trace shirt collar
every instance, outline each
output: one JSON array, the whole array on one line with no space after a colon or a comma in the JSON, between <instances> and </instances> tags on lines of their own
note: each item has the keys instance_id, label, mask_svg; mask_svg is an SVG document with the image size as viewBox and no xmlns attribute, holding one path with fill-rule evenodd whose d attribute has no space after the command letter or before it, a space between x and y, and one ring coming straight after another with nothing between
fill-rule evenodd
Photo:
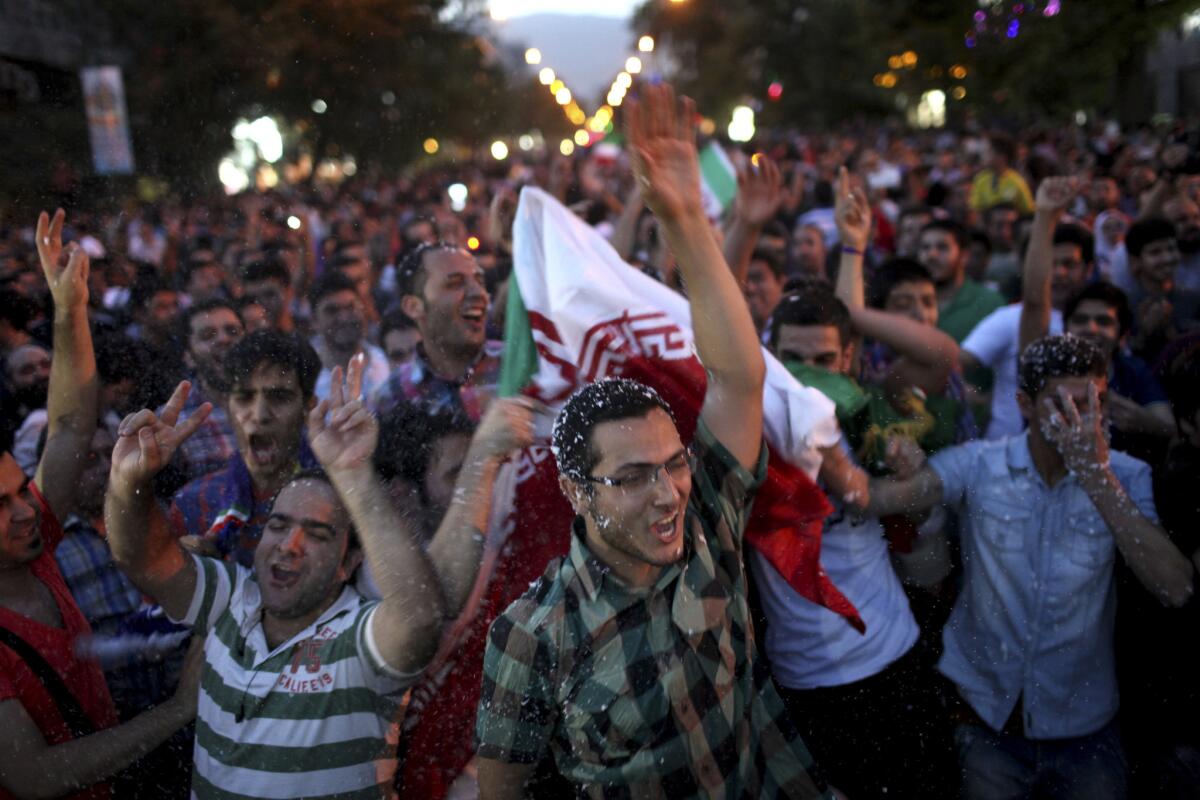
<instances>
[{"instance_id":1,"label":"shirt collar","mask_svg":"<svg viewBox=\"0 0 1200 800\"><path fill-rule=\"evenodd\" d=\"M335 618L357 607L362 598L352 583L347 582L336 600L311 624L280 646L287 646L296 640L310 637ZM263 615L261 591L256 578L245 583L244 590L245 615L240 625L240 634L248 640L253 630L261 624ZM266 651L260 655L259 660L265 659L270 653ZM273 653L280 648L274 648Z\"/></svg>"},{"instance_id":2,"label":"shirt collar","mask_svg":"<svg viewBox=\"0 0 1200 800\"><path fill-rule=\"evenodd\" d=\"M1010 469L1027 471L1035 469L1028 445L1029 432L1027 430L1020 435L1009 437L1006 447L1006 460Z\"/></svg>"},{"instance_id":3,"label":"shirt collar","mask_svg":"<svg viewBox=\"0 0 1200 800\"><path fill-rule=\"evenodd\" d=\"M445 382L460 385L469 383L479 365L488 354L490 342L485 342L462 376L455 379L448 379L440 377L430 363L422 341L417 343L410 365L410 376L413 383L419 384L430 378L435 378Z\"/></svg>"}]
</instances>

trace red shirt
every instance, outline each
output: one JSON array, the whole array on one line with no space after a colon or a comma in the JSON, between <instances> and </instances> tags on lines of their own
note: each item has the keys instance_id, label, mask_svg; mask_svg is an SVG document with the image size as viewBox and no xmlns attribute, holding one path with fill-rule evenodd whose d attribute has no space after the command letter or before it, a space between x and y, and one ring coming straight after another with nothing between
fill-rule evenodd
<instances>
[{"instance_id":1,"label":"red shirt","mask_svg":"<svg viewBox=\"0 0 1200 800\"><path fill-rule=\"evenodd\" d=\"M78 637L92 633L89 625L74 600L56 564L53 552L63 537L61 526L36 486L31 485L32 494L41 514L42 553L29 564L29 570L51 591L63 621L63 628L53 628L0 606L0 624L14 632L38 651L48 664L54 668L99 731L117 725L118 717L101 669L97 662L78 658L72 646ZM71 735L55 704L39 679L24 661L6 647L0 644L0 701L19 700L50 746L70 741ZM108 785L101 783L70 797L80 800L99 800L111 797ZM0 800L9 800L13 796L0 788Z\"/></svg>"}]
</instances>

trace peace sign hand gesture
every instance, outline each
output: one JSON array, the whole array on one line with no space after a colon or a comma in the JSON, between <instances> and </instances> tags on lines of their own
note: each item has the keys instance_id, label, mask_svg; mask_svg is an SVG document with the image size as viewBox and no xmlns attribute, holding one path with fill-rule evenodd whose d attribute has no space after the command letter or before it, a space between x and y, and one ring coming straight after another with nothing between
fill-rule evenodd
<instances>
[{"instance_id":1,"label":"peace sign hand gesture","mask_svg":"<svg viewBox=\"0 0 1200 800\"><path fill-rule=\"evenodd\" d=\"M344 385L342 367L335 367L332 372L330 396L313 407L308 416L308 433L310 445L320 464L329 475L372 469L371 459L376 447L378 438L378 421L361 399L365 357L360 353L352 358L345 373Z\"/></svg>"},{"instance_id":2,"label":"peace sign hand gesture","mask_svg":"<svg viewBox=\"0 0 1200 800\"><path fill-rule=\"evenodd\" d=\"M146 485L169 461L182 442L192 435L204 421L212 409L211 403L205 403L183 423L176 424L191 387L189 382L184 381L179 384L159 416L147 408L127 416L120 424L117 442L113 452L110 476L110 489L125 494L134 493Z\"/></svg>"},{"instance_id":3,"label":"peace sign hand gesture","mask_svg":"<svg viewBox=\"0 0 1200 800\"><path fill-rule=\"evenodd\" d=\"M63 312L70 309L86 308L88 297L89 256L77 243L72 243L65 248L62 243L62 231L66 214L60 207L52 218L44 211L39 214L35 235L40 264L54 301L56 312Z\"/></svg>"}]
</instances>

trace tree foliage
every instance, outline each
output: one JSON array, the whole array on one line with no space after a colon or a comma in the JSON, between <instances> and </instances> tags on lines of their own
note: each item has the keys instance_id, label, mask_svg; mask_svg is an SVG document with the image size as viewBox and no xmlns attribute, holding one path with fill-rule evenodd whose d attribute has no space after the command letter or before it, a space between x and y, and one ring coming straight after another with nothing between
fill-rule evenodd
<instances>
[{"instance_id":1,"label":"tree foliage","mask_svg":"<svg viewBox=\"0 0 1200 800\"><path fill-rule=\"evenodd\" d=\"M1079 107L1109 114L1120 110L1122 97L1118 89L1141 74L1145 50L1163 29L1178 24L1184 12L1200 7L1194 0L1064 0L1059 15L1048 18L1025 10L1019 35L1010 39L1003 33L982 37L969 49L964 38L982 4L977 0L761 0L751 3L696 0L677 5L648 0L638 12L637 26L654 34L677 62L679 83L696 97L706 115L726 118L730 107L746 98L764 99L770 82L781 81L785 90L777 103L763 102L763 121L822 125L862 116L895 113L901 94L911 101L927 89L963 87L967 95L951 108L1016 119L1058 117ZM876 87L874 76L889 71L888 56L915 51L919 62L895 72L895 87ZM967 68L966 80L951 79L948 68L957 64Z\"/></svg>"}]
</instances>

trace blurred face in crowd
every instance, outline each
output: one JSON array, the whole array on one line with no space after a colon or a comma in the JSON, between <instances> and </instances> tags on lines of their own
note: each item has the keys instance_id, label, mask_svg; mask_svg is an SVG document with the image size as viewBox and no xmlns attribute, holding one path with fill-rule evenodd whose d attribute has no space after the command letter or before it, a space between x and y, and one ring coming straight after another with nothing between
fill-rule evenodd
<instances>
[{"instance_id":1,"label":"blurred face in crowd","mask_svg":"<svg viewBox=\"0 0 1200 800\"><path fill-rule=\"evenodd\" d=\"M99 426L93 436L83 469L79 478L79 487L76 494L76 509L84 516L95 518L103 514L103 505L111 464L111 456L116 443L110 432L103 426Z\"/></svg>"},{"instance_id":2,"label":"blurred face in crowd","mask_svg":"<svg viewBox=\"0 0 1200 800\"><path fill-rule=\"evenodd\" d=\"M269 484L292 469L298 456L301 433L309 403L305 402L295 369L264 362L249 377L234 383L228 398L229 416L234 429L238 447L250 474L257 485Z\"/></svg>"},{"instance_id":3,"label":"blurred face in crowd","mask_svg":"<svg viewBox=\"0 0 1200 800\"><path fill-rule=\"evenodd\" d=\"M926 281L907 281L896 284L887 295L884 306L885 311L905 316L919 323L933 327L937 325L939 311L935 286L931 283Z\"/></svg>"},{"instance_id":4,"label":"blurred face in crowd","mask_svg":"<svg viewBox=\"0 0 1200 800\"><path fill-rule=\"evenodd\" d=\"M143 310L142 320L146 327L161 332L167 331L181 308L178 293L171 290L161 290L154 293L147 303Z\"/></svg>"},{"instance_id":5,"label":"blurred face in crowd","mask_svg":"<svg viewBox=\"0 0 1200 800\"><path fill-rule=\"evenodd\" d=\"M224 277L224 270L215 262L211 262L198 267L193 267L189 275L187 291L193 302L199 303L207 300L225 296L223 281Z\"/></svg>"},{"instance_id":6,"label":"blurred face in crowd","mask_svg":"<svg viewBox=\"0 0 1200 800\"><path fill-rule=\"evenodd\" d=\"M1015 228L1019 215L1015 209L999 207L990 210L987 218L988 222L987 233L993 247L996 251L1006 253L1013 250L1015 239Z\"/></svg>"},{"instance_id":7,"label":"blurred face in crowd","mask_svg":"<svg viewBox=\"0 0 1200 800\"><path fill-rule=\"evenodd\" d=\"M588 545L599 558L621 576L639 583L657 578L657 569L679 562L684 552L686 507L692 487L692 476L683 444L671 417L660 408L654 408L643 416L600 423L591 430L591 446L600 457L590 475L626 481L626 485L577 484L564 477L559 480L575 510L588 521Z\"/></svg>"},{"instance_id":8,"label":"blurred face in crowd","mask_svg":"<svg viewBox=\"0 0 1200 800\"><path fill-rule=\"evenodd\" d=\"M1124 239L1128 226L1126 219L1121 215L1113 213L1107 216L1103 221L1098 232L1105 242L1111 246L1115 246Z\"/></svg>"},{"instance_id":9,"label":"blurred face in crowd","mask_svg":"<svg viewBox=\"0 0 1200 800\"><path fill-rule=\"evenodd\" d=\"M489 299L482 270L468 253L462 250L439 250L425 254L423 264L425 277L421 297L407 295L402 302L405 313L417 323L426 346L462 355L478 353L485 341L487 312Z\"/></svg>"},{"instance_id":10,"label":"blurred face in crowd","mask_svg":"<svg viewBox=\"0 0 1200 800\"><path fill-rule=\"evenodd\" d=\"M954 236L948 231L934 229L925 231L920 234L918 248L918 260L932 275L937 286L952 286L961 279L965 272L967 254L959 246Z\"/></svg>"},{"instance_id":11,"label":"blurred face in crowd","mask_svg":"<svg viewBox=\"0 0 1200 800\"><path fill-rule=\"evenodd\" d=\"M432 243L438 240L437 234L432 223L429 220L421 219L409 223L404 229L403 236L409 247L424 243Z\"/></svg>"},{"instance_id":12,"label":"blurred face in crowd","mask_svg":"<svg viewBox=\"0 0 1200 800\"><path fill-rule=\"evenodd\" d=\"M356 293L347 289L328 294L321 298L314 309L314 314L317 331L323 338L329 348L336 352L343 352L357 351L365 334L366 322L362 301Z\"/></svg>"},{"instance_id":13,"label":"blurred face in crowd","mask_svg":"<svg viewBox=\"0 0 1200 800\"><path fill-rule=\"evenodd\" d=\"M1181 265L1182 256L1176 240L1172 237L1147 243L1143 248L1140 256L1135 257L1130 253L1129 264L1132 274L1142 289L1151 294L1168 294L1174 287L1176 270Z\"/></svg>"},{"instance_id":14,"label":"blurred face in crowd","mask_svg":"<svg viewBox=\"0 0 1200 800\"><path fill-rule=\"evenodd\" d=\"M41 519L26 477L9 452L2 452L0 456L0 570L12 569L30 563L41 553L43 546L40 523Z\"/></svg>"},{"instance_id":15,"label":"blurred face in crowd","mask_svg":"<svg viewBox=\"0 0 1200 800\"><path fill-rule=\"evenodd\" d=\"M755 324L761 330L782 297L784 280L781 276L776 276L767 261L755 259L749 265L744 286L744 294Z\"/></svg>"},{"instance_id":16,"label":"blurred face in crowd","mask_svg":"<svg viewBox=\"0 0 1200 800\"><path fill-rule=\"evenodd\" d=\"M1086 285L1090 265L1084 261L1082 250L1078 245L1067 243L1060 243L1053 246L1053 256L1051 286L1051 299L1054 307L1061 309L1068 299Z\"/></svg>"},{"instance_id":17,"label":"blurred face in crowd","mask_svg":"<svg viewBox=\"0 0 1200 800\"><path fill-rule=\"evenodd\" d=\"M1088 205L1095 214L1116 207L1120 199L1120 190L1115 180L1108 177L1094 178L1089 189L1088 200Z\"/></svg>"},{"instance_id":18,"label":"blurred face in crowd","mask_svg":"<svg viewBox=\"0 0 1200 800\"><path fill-rule=\"evenodd\" d=\"M189 324L187 344L184 358L188 367L196 371L203 381L219 391L227 391L228 381L225 375L224 362L231 348L241 339L245 332L244 327L238 315L228 308L215 308L210 311L193 315Z\"/></svg>"},{"instance_id":19,"label":"blurred face in crowd","mask_svg":"<svg viewBox=\"0 0 1200 800\"><path fill-rule=\"evenodd\" d=\"M840 374L847 374L850 370L852 362L851 345L842 343L840 332L836 326L814 325L781 325L774 355L782 362L795 361L811 367L816 367Z\"/></svg>"},{"instance_id":20,"label":"blurred face in crowd","mask_svg":"<svg viewBox=\"0 0 1200 800\"><path fill-rule=\"evenodd\" d=\"M262 330L267 330L272 326L266 310L262 305L257 302L250 302L242 305L240 312L241 318L247 333L251 333Z\"/></svg>"},{"instance_id":21,"label":"blurred face in crowd","mask_svg":"<svg viewBox=\"0 0 1200 800\"><path fill-rule=\"evenodd\" d=\"M1065 332L1087 339L1095 344L1110 358L1115 353L1121 338L1117 308L1098 299L1087 299L1080 302L1064 322Z\"/></svg>"},{"instance_id":22,"label":"blurred face in crowd","mask_svg":"<svg viewBox=\"0 0 1200 800\"><path fill-rule=\"evenodd\" d=\"M901 217L898 228L896 241L897 255L905 257L916 257L919 247L920 232L932 219L930 215L925 213L910 213Z\"/></svg>"},{"instance_id":23,"label":"blurred face in crowd","mask_svg":"<svg viewBox=\"0 0 1200 800\"><path fill-rule=\"evenodd\" d=\"M355 283L356 291L365 310L373 302L371 296L372 277L370 263L364 255L363 257L353 263L346 264L338 267L338 271Z\"/></svg>"},{"instance_id":24,"label":"blurred face in crowd","mask_svg":"<svg viewBox=\"0 0 1200 800\"><path fill-rule=\"evenodd\" d=\"M318 615L335 600L361 560L361 549L350 546L350 519L331 486L323 480L303 479L286 484L277 495L254 555L254 567L265 611L278 619L295 620L311 615Z\"/></svg>"},{"instance_id":25,"label":"blurred face in crowd","mask_svg":"<svg viewBox=\"0 0 1200 800\"><path fill-rule=\"evenodd\" d=\"M826 250L822 233L816 226L806 225L799 229L795 236L795 258L801 270L807 274L824 277L825 273Z\"/></svg>"},{"instance_id":26,"label":"blurred face in crowd","mask_svg":"<svg viewBox=\"0 0 1200 800\"><path fill-rule=\"evenodd\" d=\"M46 406L51 365L51 354L39 345L30 344L19 347L9 354L7 361L7 374L13 393L23 406L30 408L40 408Z\"/></svg>"},{"instance_id":27,"label":"blurred face in crowd","mask_svg":"<svg viewBox=\"0 0 1200 800\"><path fill-rule=\"evenodd\" d=\"M1186 196L1180 195L1172 198L1163 205L1163 215L1176 227L1176 238L1180 251L1184 254L1189 255L1200 251L1200 206Z\"/></svg>"},{"instance_id":28,"label":"blurred face in crowd","mask_svg":"<svg viewBox=\"0 0 1200 800\"><path fill-rule=\"evenodd\" d=\"M391 329L383 337L382 344L391 366L396 367L411 360L420 341L420 332L415 327L404 329Z\"/></svg>"},{"instance_id":29,"label":"blurred face in crowd","mask_svg":"<svg viewBox=\"0 0 1200 800\"><path fill-rule=\"evenodd\" d=\"M252 298L255 302L263 308L272 327L279 326L291 297L290 288L276 280L268 278L260 281L245 282L243 287L245 296Z\"/></svg>"}]
</instances>

